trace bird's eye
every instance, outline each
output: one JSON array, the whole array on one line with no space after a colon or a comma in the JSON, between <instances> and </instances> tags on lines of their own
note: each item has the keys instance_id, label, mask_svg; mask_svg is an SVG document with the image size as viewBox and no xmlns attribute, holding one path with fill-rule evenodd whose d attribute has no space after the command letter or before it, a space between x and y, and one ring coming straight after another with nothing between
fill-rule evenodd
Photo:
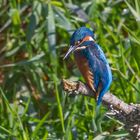
<instances>
[{"instance_id":1,"label":"bird's eye","mask_svg":"<svg viewBox=\"0 0 140 140\"><path fill-rule=\"evenodd\" d=\"M75 44L76 46L80 44L81 41L77 41Z\"/></svg>"},{"instance_id":2,"label":"bird's eye","mask_svg":"<svg viewBox=\"0 0 140 140\"><path fill-rule=\"evenodd\" d=\"M77 44L80 44L80 41L77 41Z\"/></svg>"}]
</instances>

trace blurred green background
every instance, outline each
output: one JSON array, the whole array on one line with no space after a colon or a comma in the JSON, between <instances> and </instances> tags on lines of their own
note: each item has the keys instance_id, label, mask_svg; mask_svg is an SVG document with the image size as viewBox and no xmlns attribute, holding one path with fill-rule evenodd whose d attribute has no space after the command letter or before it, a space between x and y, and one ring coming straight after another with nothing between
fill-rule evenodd
<instances>
[{"instance_id":1,"label":"blurred green background","mask_svg":"<svg viewBox=\"0 0 140 140\"><path fill-rule=\"evenodd\" d=\"M74 30L82 26L88 27L94 31L96 42L100 44L102 47L112 68L113 78L113 82L110 89L111 92L124 101L128 103L140 103L140 0L90 0L86 1L82 0L0 0L0 85L0 140L44 140L48 139L53 140L57 139L72 140L89 140L93 139L98 140L111 140L125 138L129 139L129 135L124 129L122 124L113 118L110 118L106 115L107 109L102 106L99 115L95 113L96 104L94 100L88 97L77 96L75 97L68 97L66 93L63 91L61 83L62 78L69 78L72 80L83 80L76 66L72 55L68 60L63 60L64 55L68 49L70 37Z\"/></svg>"}]
</instances>

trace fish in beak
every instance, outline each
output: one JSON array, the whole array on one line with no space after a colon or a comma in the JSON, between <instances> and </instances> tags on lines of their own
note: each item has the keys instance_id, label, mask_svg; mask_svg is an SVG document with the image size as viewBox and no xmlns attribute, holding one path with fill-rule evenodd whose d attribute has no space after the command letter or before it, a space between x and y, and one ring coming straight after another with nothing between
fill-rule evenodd
<instances>
[{"instance_id":1,"label":"fish in beak","mask_svg":"<svg viewBox=\"0 0 140 140\"><path fill-rule=\"evenodd\" d=\"M70 46L70 47L63 59L66 59L70 54L76 50L76 46Z\"/></svg>"}]
</instances>

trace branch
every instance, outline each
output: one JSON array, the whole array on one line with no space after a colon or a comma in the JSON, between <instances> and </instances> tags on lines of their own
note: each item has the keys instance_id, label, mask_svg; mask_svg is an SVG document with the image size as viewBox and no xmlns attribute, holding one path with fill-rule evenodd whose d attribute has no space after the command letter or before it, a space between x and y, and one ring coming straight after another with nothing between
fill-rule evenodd
<instances>
[{"instance_id":1,"label":"branch","mask_svg":"<svg viewBox=\"0 0 140 140\"><path fill-rule=\"evenodd\" d=\"M107 115L113 116L118 120L122 122L124 124L124 128L128 131L133 138L138 140L139 138L140 140L140 105L128 104L119 99L114 95L108 92L103 97L102 104L108 108L111 113ZM63 85L64 90L68 92L69 96L71 94L78 95L89 96L93 98L95 98L95 93L88 88L87 85L86 85L81 82L75 82L63 79L62 83Z\"/></svg>"}]
</instances>

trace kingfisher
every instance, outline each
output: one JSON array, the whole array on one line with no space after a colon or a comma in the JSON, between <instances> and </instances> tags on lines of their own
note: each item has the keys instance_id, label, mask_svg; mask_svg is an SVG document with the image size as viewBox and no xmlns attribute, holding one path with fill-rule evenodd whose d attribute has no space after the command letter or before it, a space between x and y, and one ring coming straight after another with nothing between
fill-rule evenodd
<instances>
[{"instance_id":1,"label":"kingfisher","mask_svg":"<svg viewBox=\"0 0 140 140\"><path fill-rule=\"evenodd\" d=\"M107 60L104 53L101 48L95 41L94 37L94 33L88 28L84 27L79 27L72 35L70 41L70 47L69 49L64 57L65 60L71 53L74 53L74 57L77 65L87 85L95 94L97 102L97 106L101 104L102 100L102 98L107 91L108 91L112 81L112 74L111 69Z\"/></svg>"}]
</instances>

